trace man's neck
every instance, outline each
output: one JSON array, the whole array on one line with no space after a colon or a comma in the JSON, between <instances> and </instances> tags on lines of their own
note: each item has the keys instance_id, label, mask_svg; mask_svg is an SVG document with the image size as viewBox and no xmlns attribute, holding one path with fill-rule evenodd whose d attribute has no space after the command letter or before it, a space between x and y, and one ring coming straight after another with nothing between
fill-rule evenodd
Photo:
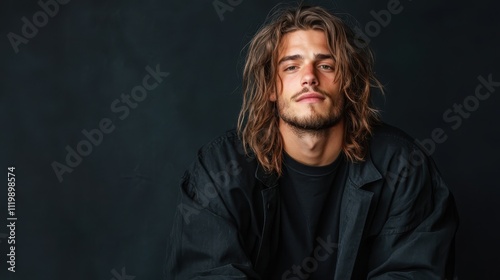
<instances>
[{"instance_id":1,"label":"man's neck","mask_svg":"<svg viewBox=\"0 0 500 280\"><path fill-rule=\"evenodd\" d=\"M312 166L322 166L330 164L338 157L342 150L344 134L344 121L342 120L333 127L320 131L309 131L301 130L286 123L281 120L279 129L284 141L284 149L293 159L304 164Z\"/></svg>"}]
</instances>

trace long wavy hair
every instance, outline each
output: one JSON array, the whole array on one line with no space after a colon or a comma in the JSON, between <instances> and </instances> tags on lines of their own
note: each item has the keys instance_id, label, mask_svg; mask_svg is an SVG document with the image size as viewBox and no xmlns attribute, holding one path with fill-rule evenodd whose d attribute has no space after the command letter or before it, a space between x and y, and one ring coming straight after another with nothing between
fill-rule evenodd
<instances>
[{"instance_id":1,"label":"long wavy hair","mask_svg":"<svg viewBox=\"0 0 500 280\"><path fill-rule=\"evenodd\" d=\"M336 77L346 101L344 109L344 135L342 151L350 162L364 161L366 155L368 140L373 130L374 125L380 122L379 112L372 106L370 95L372 86L378 88L383 92L383 87L374 75L373 68L373 55L371 51L340 18L319 7L302 7L280 9L270 15L266 21L249 43L243 74L243 101L241 110L238 118L237 129L247 154L251 150L266 172L275 172L282 175L282 162L283 140L278 127L279 119L275 102L270 101L269 97L272 92L276 92L278 49L283 36L287 33L299 30L319 30L324 32L327 38L328 47L333 57L336 71Z\"/></svg>"}]
</instances>

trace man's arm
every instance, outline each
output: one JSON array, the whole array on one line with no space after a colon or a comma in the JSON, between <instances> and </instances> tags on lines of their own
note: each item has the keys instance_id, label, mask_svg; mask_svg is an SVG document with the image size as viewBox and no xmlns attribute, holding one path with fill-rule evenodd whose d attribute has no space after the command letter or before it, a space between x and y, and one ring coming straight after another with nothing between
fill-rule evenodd
<instances>
[{"instance_id":1,"label":"man's arm","mask_svg":"<svg viewBox=\"0 0 500 280\"><path fill-rule=\"evenodd\" d=\"M370 258L368 279L452 279L454 272L454 243L455 235L458 225L458 217L453 197L443 181L433 161L418 149L407 155L408 165L399 167L397 176L390 180L389 187L394 190L388 218L381 232L373 239ZM416 158L420 155L422 162L411 161L410 156Z\"/></svg>"},{"instance_id":2,"label":"man's arm","mask_svg":"<svg viewBox=\"0 0 500 280\"><path fill-rule=\"evenodd\" d=\"M195 186L190 180L187 172L181 183L181 201L178 205L169 242L165 267L165 280L202 279L260 279L259 275L253 271L251 262L242 248L237 227L232 217L218 195L208 195L201 190L202 186Z\"/></svg>"}]
</instances>

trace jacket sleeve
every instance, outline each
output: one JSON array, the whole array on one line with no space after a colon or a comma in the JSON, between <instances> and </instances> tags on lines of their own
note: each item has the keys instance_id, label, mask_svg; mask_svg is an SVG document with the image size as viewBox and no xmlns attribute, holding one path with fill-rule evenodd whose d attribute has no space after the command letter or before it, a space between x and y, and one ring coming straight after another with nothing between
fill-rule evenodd
<instances>
[{"instance_id":1,"label":"jacket sleeve","mask_svg":"<svg viewBox=\"0 0 500 280\"><path fill-rule=\"evenodd\" d=\"M198 178L193 183L187 171L182 180L181 187L180 202L177 206L170 237L167 247L167 255L164 270L165 280L201 279L205 280L212 279L261 279L253 270L251 262L244 251L240 241L238 229L231 214L227 210L221 197L212 183L200 184ZM209 178L210 172L202 172L204 177ZM200 176L199 171L196 176Z\"/></svg>"},{"instance_id":2,"label":"jacket sleeve","mask_svg":"<svg viewBox=\"0 0 500 280\"><path fill-rule=\"evenodd\" d=\"M368 279L378 280L387 279L453 279L454 271L454 243L455 235L458 225L458 217L453 197L441 177L432 159L427 156L420 149L416 148L410 153L399 157L397 168L392 168L392 174L386 174L388 178L386 187L391 190L391 200L386 221L380 232L371 242Z\"/></svg>"}]
</instances>

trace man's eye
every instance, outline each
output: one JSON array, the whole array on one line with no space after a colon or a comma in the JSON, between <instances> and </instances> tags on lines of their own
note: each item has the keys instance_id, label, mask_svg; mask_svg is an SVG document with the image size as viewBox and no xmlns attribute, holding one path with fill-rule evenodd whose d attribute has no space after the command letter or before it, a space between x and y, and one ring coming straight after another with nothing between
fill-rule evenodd
<instances>
[{"instance_id":1,"label":"man's eye","mask_svg":"<svg viewBox=\"0 0 500 280\"><path fill-rule=\"evenodd\" d=\"M292 71L297 69L297 66L289 66L285 68L284 71Z\"/></svg>"},{"instance_id":2,"label":"man's eye","mask_svg":"<svg viewBox=\"0 0 500 280\"><path fill-rule=\"evenodd\" d=\"M334 70L332 69L334 68L329 65L320 65L319 67L324 70Z\"/></svg>"}]
</instances>

